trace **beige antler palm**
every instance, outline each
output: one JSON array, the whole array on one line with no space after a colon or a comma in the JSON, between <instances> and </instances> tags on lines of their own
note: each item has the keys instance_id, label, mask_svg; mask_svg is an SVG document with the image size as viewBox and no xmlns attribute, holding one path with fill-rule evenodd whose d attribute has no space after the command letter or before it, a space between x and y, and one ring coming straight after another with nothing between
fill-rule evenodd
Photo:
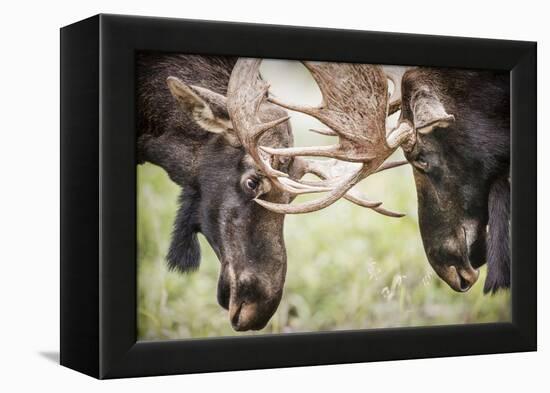
<instances>
[{"instance_id":1,"label":"beige antler palm","mask_svg":"<svg viewBox=\"0 0 550 393\"><path fill-rule=\"evenodd\" d=\"M260 168L279 188L294 195L329 191L323 198L299 204L278 204L259 199L255 202L273 211L284 214L307 213L326 207L343 197L352 202L390 216L403 216L381 208L381 203L369 201L351 189L359 182L374 172L403 164L393 163L383 167L383 163L396 148L386 142L386 119L389 107L387 77L379 66L359 64L303 62L319 86L323 99L318 107L308 107L286 104L272 97L267 100L284 108L304 113L314 117L327 126L330 130L314 130L323 134L338 136L338 143L330 146L296 147L277 149L258 146L259 137L266 131L288 119L288 116L265 124L259 120L258 111L267 94L269 86L259 78L260 59L239 59L233 71L228 88L228 109L235 129L244 146ZM316 182L290 179L286 174L272 168L265 153L273 155L294 157L295 165L302 168L299 178L306 173L311 173L322 179ZM307 159L297 156L313 156L328 157L332 160L319 160ZM396 101L390 99L394 106Z\"/></svg>"}]
</instances>

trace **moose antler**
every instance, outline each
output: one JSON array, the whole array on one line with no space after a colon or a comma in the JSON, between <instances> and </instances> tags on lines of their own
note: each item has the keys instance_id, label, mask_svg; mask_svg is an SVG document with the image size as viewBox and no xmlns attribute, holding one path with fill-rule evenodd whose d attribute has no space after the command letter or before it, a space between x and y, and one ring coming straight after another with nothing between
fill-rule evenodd
<instances>
[{"instance_id":1,"label":"moose antler","mask_svg":"<svg viewBox=\"0 0 550 393\"><path fill-rule=\"evenodd\" d=\"M314 117L330 128L322 133L338 136L338 143L330 146L276 149L261 147L270 154L285 156L322 156L344 161L331 164L322 164L323 161L308 161L309 172L329 181L316 182L316 186L332 186L332 191L325 197L320 200L300 205L279 205L264 201L257 201L268 209L288 213L297 213L315 210L329 205L342 196L354 203L354 191L348 192L357 183L376 171L398 146L389 146L386 140L386 119L389 112L400 108L400 73L385 73L381 67L374 65L338 63L318 63L304 62L305 67L309 70L322 93L322 103L316 107L307 107L284 103L272 97L269 101L290 110L298 111ZM338 168L327 175L326 171L311 170L311 166L328 166ZM388 101L388 77L394 84L394 93ZM373 210L392 216L402 216L401 214L393 213L376 206ZM312 183L301 181L307 185L314 185ZM353 166L349 163L361 163ZM401 162L391 166L399 166Z\"/></svg>"},{"instance_id":2,"label":"moose antler","mask_svg":"<svg viewBox=\"0 0 550 393\"><path fill-rule=\"evenodd\" d=\"M297 165L302 166L304 173L311 173L325 181L321 182L314 182L302 181L303 184L315 186L338 186L335 180L343 176L347 173L353 172L355 166L355 170L362 164L356 163L348 163L332 159L320 161L321 160L310 160L297 157L293 159L298 161ZM374 202L367 199L351 187L344 195L343 198L362 207L369 208L383 215L394 217L403 217L404 214L394 212L380 207L383 202ZM301 210L305 204L297 205L279 205L258 199L256 202L269 209L279 212L288 212L289 206L293 208L296 206ZM399 166L406 164L406 160L382 164L375 172L376 173ZM312 204L324 202L323 200L311 202ZM300 210L296 213L303 213Z\"/></svg>"},{"instance_id":3,"label":"moose antler","mask_svg":"<svg viewBox=\"0 0 550 393\"><path fill-rule=\"evenodd\" d=\"M301 112L313 116L331 129L316 132L339 136L339 143L331 146L309 147L299 147L276 149L258 146L259 137L268 130L282 122L287 121L288 117L268 122L261 122L258 116L259 109L269 89L267 83L259 78L260 59L239 59L233 70L228 88L228 110L238 135L246 149L266 176L279 188L294 195L306 193L330 191L323 198L300 204L278 204L259 199L255 202L273 211L285 214L305 213L322 209L343 197L361 206L370 208L382 214L399 217L403 215L380 208L381 203L369 201L351 189L367 176L377 171L385 160L395 149L387 146L385 124L388 111L387 78L379 66L351 64L321 63L304 63L318 84L323 96L323 101L319 107L305 107L283 103L273 98L267 100L284 108ZM310 172L322 179L316 182L293 180L286 174L272 168L266 158L265 153L280 156L294 156L295 166L303 167L298 177ZM300 157L305 155L331 157L330 161L313 160ZM391 167L404 164L400 162L386 166Z\"/></svg>"},{"instance_id":4,"label":"moose antler","mask_svg":"<svg viewBox=\"0 0 550 393\"><path fill-rule=\"evenodd\" d=\"M389 99L388 108L388 117L401 109L401 83L404 73L411 67L397 66L382 66L384 72L393 85L393 91Z\"/></svg>"},{"instance_id":5,"label":"moose antler","mask_svg":"<svg viewBox=\"0 0 550 393\"><path fill-rule=\"evenodd\" d=\"M267 131L288 120L290 116L285 116L269 121L260 120L260 108L267 95L269 85L263 80L259 78L259 67L261 63L261 59L240 58L235 65L228 85L227 100L227 106L234 128L241 143L262 172L278 187L294 194L301 194L311 192L329 191L331 188L323 187L308 186L286 179L286 185L282 184L280 179L287 178L287 174L274 169L266 160L270 156L258 149L258 143L262 135Z\"/></svg>"},{"instance_id":6,"label":"moose antler","mask_svg":"<svg viewBox=\"0 0 550 393\"><path fill-rule=\"evenodd\" d=\"M304 113L317 119L328 127L330 131L339 137L339 143L334 145L277 149L264 148L264 150L272 154L288 156L321 156L334 158L352 162L367 162L379 156L379 149L384 148L385 134L385 122L388 108L387 85L387 79L379 66L344 63L321 63L303 62L317 83L322 94L322 103L316 107L308 107L284 103L273 97L268 98L269 101L287 109Z\"/></svg>"}]
</instances>

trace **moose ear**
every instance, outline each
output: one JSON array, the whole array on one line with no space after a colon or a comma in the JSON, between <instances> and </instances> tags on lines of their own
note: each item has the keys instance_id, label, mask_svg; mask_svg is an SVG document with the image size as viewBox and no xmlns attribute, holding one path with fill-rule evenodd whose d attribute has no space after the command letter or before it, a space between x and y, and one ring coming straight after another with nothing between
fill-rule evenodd
<instances>
[{"instance_id":1,"label":"moose ear","mask_svg":"<svg viewBox=\"0 0 550 393\"><path fill-rule=\"evenodd\" d=\"M194 121L206 131L218 134L222 134L232 146L239 146L240 144L233 131L232 124L227 110L226 101L226 97L211 90L196 86L188 85L176 77L171 76L167 78L167 83L169 90L180 106L182 110L189 114Z\"/></svg>"},{"instance_id":2,"label":"moose ear","mask_svg":"<svg viewBox=\"0 0 550 393\"><path fill-rule=\"evenodd\" d=\"M498 179L492 184L489 195L488 209L489 213L487 248L487 277L484 286L484 293L494 293L500 289L506 288L510 288L510 247L509 242L510 234L509 230L510 208L510 185L507 177Z\"/></svg>"},{"instance_id":3,"label":"moose ear","mask_svg":"<svg viewBox=\"0 0 550 393\"><path fill-rule=\"evenodd\" d=\"M194 195L187 195L183 194L180 198L181 204L175 219L169 251L166 258L171 269L176 269L182 272L189 272L199 269L201 255L200 246L197 235L198 230L198 226L195 219L198 206L198 197Z\"/></svg>"},{"instance_id":4,"label":"moose ear","mask_svg":"<svg viewBox=\"0 0 550 393\"><path fill-rule=\"evenodd\" d=\"M447 113L444 106L437 96L436 96L427 89L421 89L415 93L411 100L414 119L414 124L416 131L422 134L428 134L435 128L445 128L454 123L455 117Z\"/></svg>"}]
</instances>

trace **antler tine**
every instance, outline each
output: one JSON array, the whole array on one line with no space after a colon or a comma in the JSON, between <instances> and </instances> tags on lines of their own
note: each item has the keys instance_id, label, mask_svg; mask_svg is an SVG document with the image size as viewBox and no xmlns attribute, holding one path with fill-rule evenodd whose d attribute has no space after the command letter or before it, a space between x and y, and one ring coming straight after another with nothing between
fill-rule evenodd
<instances>
[{"instance_id":1,"label":"antler tine","mask_svg":"<svg viewBox=\"0 0 550 393\"><path fill-rule=\"evenodd\" d=\"M329 129L315 129L311 128L313 129L309 129L309 131L322 135L329 136L337 136L338 134L333 131Z\"/></svg>"},{"instance_id":2,"label":"antler tine","mask_svg":"<svg viewBox=\"0 0 550 393\"><path fill-rule=\"evenodd\" d=\"M357 164L351 164L339 161L331 160L326 160L324 161L301 159L305 161L305 167L307 172L315 175L322 179L328 179L333 182L337 179L345 177L345 173L352 173ZM381 214L394 217L402 217L404 214L392 212L392 211L381 208L382 202L376 202L368 200L358 192L356 190L350 189L343 197L347 200L362 207L370 208ZM379 172L407 164L407 161L396 161L382 164L374 173Z\"/></svg>"},{"instance_id":3,"label":"antler tine","mask_svg":"<svg viewBox=\"0 0 550 393\"><path fill-rule=\"evenodd\" d=\"M307 172L315 175L320 178L326 180L300 180L300 182L295 182L298 184L307 186L322 187L333 187L338 178L339 177L333 178L324 171L323 172L322 167L323 163L329 163L334 161L329 160L325 161L315 161L302 158L298 158L306 163L303 165L307 167ZM386 170L395 168L401 166L408 165L408 161L402 160L400 161L386 162L381 165L374 173L374 174L382 172ZM289 178L284 180L295 181ZM321 168L319 168L319 164L316 163L321 163Z\"/></svg>"},{"instance_id":4,"label":"antler tine","mask_svg":"<svg viewBox=\"0 0 550 393\"><path fill-rule=\"evenodd\" d=\"M400 218L405 216L405 214L401 213L394 212L381 207L382 202L377 206L369 206L364 203L365 199L359 195L355 194L355 191L351 190L343 197L347 200L353 203L363 207L369 208L374 211L382 215L396 218Z\"/></svg>"},{"instance_id":5,"label":"antler tine","mask_svg":"<svg viewBox=\"0 0 550 393\"><path fill-rule=\"evenodd\" d=\"M310 201L300 204L282 204L274 203L259 199L255 199L255 202L268 209L274 212L282 214L296 214L307 213L319 210L329 206L344 196L355 184L362 179L363 166L361 169L350 176L343 181L329 193L324 197L316 200Z\"/></svg>"},{"instance_id":6,"label":"antler tine","mask_svg":"<svg viewBox=\"0 0 550 393\"><path fill-rule=\"evenodd\" d=\"M383 65L383 69L388 78L392 81L394 88L392 93L389 99L388 106L388 116L389 116L401 109L401 84L403 75L407 68L406 67L384 66Z\"/></svg>"},{"instance_id":7,"label":"antler tine","mask_svg":"<svg viewBox=\"0 0 550 393\"><path fill-rule=\"evenodd\" d=\"M293 157L298 156L307 156L326 157L333 158L350 162L364 162L374 157L371 155L363 155L355 157L349 155L349 151L346 151L346 149L342 148L341 144L336 144L334 145L300 147L278 148L273 148L264 146L260 146L260 149L272 155Z\"/></svg>"},{"instance_id":8,"label":"antler tine","mask_svg":"<svg viewBox=\"0 0 550 393\"><path fill-rule=\"evenodd\" d=\"M268 96L267 101L282 107L286 109L294 111L299 112L315 117L318 115L319 107L312 107L304 106L296 104L282 102L273 96Z\"/></svg>"},{"instance_id":9,"label":"antler tine","mask_svg":"<svg viewBox=\"0 0 550 393\"><path fill-rule=\"evenodd\" d=\"M404 160L399 161L387 162L386 162L381 165L374 173L378 173L386 170L395 168L401 166L407 165L409 164L408 161Z\"/></svg>"},{"instance_id":10,"label":"antler tine","mask_svg":"<svg viewBox=\"0 0 550 393\"><path fill-rule=\"evenodd\" d=\"M369 208L380 214L392 217L403 217L405 214L396 213L381 207L382 202L373 202L366 199L356 192L351 190L358 182L364 178L364 172L366 169L362 164L359 169L351 173L351 175L342 178L338 185L328 194L322 198L300 204L280 204L258 199L254 199L254 201L271 211L282 214L298 214L307 213L319 210L329 206L343 197L347 200L362 207ZM325 170L320 166L312 167L313 163L308 163L310 173L326 174Z\"/></svg>"},{"instance_id":11,"label":"antler tine","mask_svg":"<svg viewBox=\"0 0 550 393\"><path fill-rule=\"evenodd\" d=\"M406 149L408 145L415 142L416 138L416 132L414 128L410 122L404 120L399 123L395 128L388 130L386 139L389 147L395 149L400 146L402 146Z\"/></svg>"},{"instance_id":12,"label":"antler tine","mask_svg":"<svg viewBox=\"0 0 550 393\"><path fill-rule=\"evenodd\" d=\"M279 189L287 192L293 195L297 195L313 193L325 192L332 191L332 188L325 184L321 184L319 181L317 184L313 183L309 184L302 183L286 177L284 178L282 177L277 179L279 182Z\"/></svg>"}]
</instances>

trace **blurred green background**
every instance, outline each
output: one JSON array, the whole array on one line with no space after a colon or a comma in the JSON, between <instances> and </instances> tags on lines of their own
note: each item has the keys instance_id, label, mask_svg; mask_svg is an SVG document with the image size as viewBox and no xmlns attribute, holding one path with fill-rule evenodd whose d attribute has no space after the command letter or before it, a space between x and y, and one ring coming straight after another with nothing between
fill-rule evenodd
<instances>
[{"instance_id":1,"label":"blurred green background","mask_svg":"<svg viewBox=\"0 0 550 393\"><path fill-rule=\"evenodd\" d=\"M408 214L405 218L395 219L382 216L343 200L321 211L302 215L287 215L285 222L285 236L288 258L288 270L282 301L268 325L262 331L239 333L232 330L226 311L217 304L216 296L219 262L205 239L200 235L202 255L201 267L196 273L184 274L168 270L165 258L169 245L172 226L177 207L178 188L159 167L147 164L138 166L138 261L138 340L148 340L355 329L511 321L510 292L501 292L493 296L484 296L482 290L486 270L484 266L478 283L466 294L454 292L434 274L425 257L417 222L416 194L411 167L405 166L371 176L358 186L369 198L383 201L385 207ZM262 76L270 82L273 93L290 101L314 105L321 99L318 89L306 70L296 61L265 60L262 65ZM331 139L308 132L308 128L319 126L313 119L291 112L296 145L328 144ZM399 150L392 159L403 159Z\"/></svg>"}]
</instances>

